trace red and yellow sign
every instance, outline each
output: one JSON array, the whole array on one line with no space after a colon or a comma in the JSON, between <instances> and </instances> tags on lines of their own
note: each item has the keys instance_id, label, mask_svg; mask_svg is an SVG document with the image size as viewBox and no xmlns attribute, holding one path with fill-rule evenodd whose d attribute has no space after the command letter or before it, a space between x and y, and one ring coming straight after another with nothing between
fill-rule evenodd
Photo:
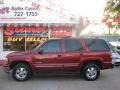
<instances>
[{"instance_id":1,"label":"red and yellow sign","mask_svg":"<svg viewBox=\"0 0 120 90\"><path fill-rule=\"evenodd\" d=\"M19 26L15 27L14 25L9 25L11 26L6 26L6 28L4 32L4 36L26 36L24 35L29 36L36 36L47 37L48 35L48 31L46 26L38 26L38 27L31 25L33 26Z\"/></svg>"},{"instance_id":2,"label":"red and yellow sign","mask_svg":"<svg viewBox=\"0 0 120 90\"><path fill-rule=\"evenodd\" d=\"M23 37L6 37L6 41L11 42L20 42L24 40L28 41L26 42L32 42L30 41L35 42L42 42L47 40L49 38L45 37L25 37L27 38Z\"/></svg>"}]
</instances>

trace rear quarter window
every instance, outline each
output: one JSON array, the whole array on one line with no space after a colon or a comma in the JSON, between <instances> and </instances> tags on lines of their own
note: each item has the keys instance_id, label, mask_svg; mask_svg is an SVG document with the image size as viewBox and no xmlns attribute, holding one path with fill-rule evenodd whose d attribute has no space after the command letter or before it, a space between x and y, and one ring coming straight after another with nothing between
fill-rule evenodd
<instances>
[{"instance_id":1,"label":"rear quarter window","mask_svg":"<svg viewBox=\"0 0 120 90\"><path fill-rule=\"evenodd\" d=\"M86 43L90 51L110 51L110 49L108 45L104 40L100 39L86 39Z\"/></svg>"}]
</instances>

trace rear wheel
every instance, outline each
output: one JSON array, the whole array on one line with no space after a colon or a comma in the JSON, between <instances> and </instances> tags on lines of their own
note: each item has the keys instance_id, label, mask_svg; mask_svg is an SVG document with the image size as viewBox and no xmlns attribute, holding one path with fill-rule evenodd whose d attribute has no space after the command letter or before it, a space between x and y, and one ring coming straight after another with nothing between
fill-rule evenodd
<instances>
[{"instance_id":1,"label":"rear wheel","mask_svg":"<svg viewBox=\"0 0 120 90\"><path fill-rule=\"evenodd\" d=\"M83 75L86 80L93 81L97 79L98 79L98 78L100 74L100 68L98 67L99 66L93 63L89 64L88 64L84 67L83 71Z\"/></svg>"},{"instance_id":2,"label":"rear wheel","mask_svg":"<svg viewBox=\"0 0 120 90\"><path fill-rule=\"evenodd\" d=\"M30 70L31 71L28 65L23 63L18 63L20 64L15 65L12 72L12 76L15 80L20 81L25 81L29 79L30 77L30 72L31 74Z\"/></svg>"}]
</instances>

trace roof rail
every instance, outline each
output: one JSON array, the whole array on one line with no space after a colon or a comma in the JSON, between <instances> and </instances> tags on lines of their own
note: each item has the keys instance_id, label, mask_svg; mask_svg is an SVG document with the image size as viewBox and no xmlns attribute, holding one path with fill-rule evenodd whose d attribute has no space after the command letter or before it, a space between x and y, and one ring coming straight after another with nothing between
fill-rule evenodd
<instances>
[{"instance_id":1,"label":"roof rail","mask_svg":"<svg viewBox=\"0 0 120 90\"><path fill-rule=\"evenodd\" d=\"M65 37L61 37L64 38L71 38L73 36L67 36Z\"/></svg>"}]
</instances>

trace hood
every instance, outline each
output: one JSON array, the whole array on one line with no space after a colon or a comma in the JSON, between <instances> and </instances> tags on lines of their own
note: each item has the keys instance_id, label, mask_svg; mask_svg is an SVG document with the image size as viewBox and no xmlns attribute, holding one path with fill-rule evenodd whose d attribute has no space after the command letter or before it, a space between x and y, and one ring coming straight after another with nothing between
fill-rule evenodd
<instances>
[{"instance_id":1,"label":"hood","mask_svg":"<svg viewBox=\"0 0 120 90\"><path fill-rule=\"evenodd\" d=\"M4 52L0 52L0 60L4 60L8 54L15 52L17 51L2 51Z\"/></svg>"},{"instance_id":2,"label":"hood","mask_svg":"<svg viewBox=\"0 0 120 90\"><path fill-rule=\"evenodd\" d=\"M27 55L33 53L32 51L23 51L21 52L14 52L7 55L7 57L14 56L23 55Z\"/></svg>"}]
</instances>

